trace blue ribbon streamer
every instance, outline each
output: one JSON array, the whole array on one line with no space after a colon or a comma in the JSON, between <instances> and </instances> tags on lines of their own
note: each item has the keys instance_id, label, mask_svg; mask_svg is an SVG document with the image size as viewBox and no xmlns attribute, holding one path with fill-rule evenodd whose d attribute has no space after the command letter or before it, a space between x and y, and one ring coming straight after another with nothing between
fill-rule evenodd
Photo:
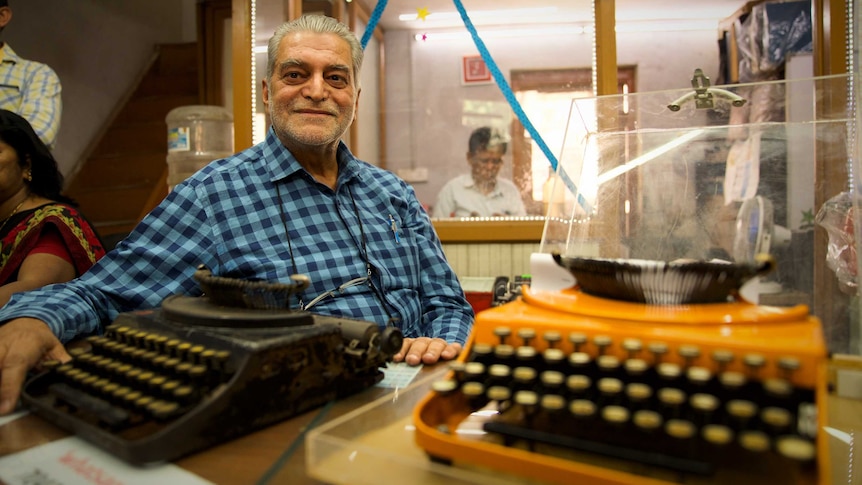
<instances>
[{"instance_id":1,"label":"blue ribbon streamer","mask_svg":"<svg viewBox=\"0 0 862 485\"><path fill-rule=\"evenodd\" d=\"M361 40L361 46L364 51L374 31L387 4L387 0L379 0L369 19L369 22Z\"/></svg>"}]
</instances>

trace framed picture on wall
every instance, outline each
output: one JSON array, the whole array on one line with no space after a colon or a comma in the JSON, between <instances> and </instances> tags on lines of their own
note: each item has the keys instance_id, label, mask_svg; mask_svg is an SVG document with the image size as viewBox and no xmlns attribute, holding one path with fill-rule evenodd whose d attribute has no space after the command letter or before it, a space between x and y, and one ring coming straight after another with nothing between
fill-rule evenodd
<instances>
[{"instance_id":1,"label":"framed picture on wall","mask_svg":"<svg viewBox=\"0 0 862 485\"><path fill-rule=\"evenodd\" d=\"M487 84L492 82L492 77L489 69L480 55L473 55L469 56L463 56L462 63L462 84L466 85Z\"/></svg>"}]
</instances>

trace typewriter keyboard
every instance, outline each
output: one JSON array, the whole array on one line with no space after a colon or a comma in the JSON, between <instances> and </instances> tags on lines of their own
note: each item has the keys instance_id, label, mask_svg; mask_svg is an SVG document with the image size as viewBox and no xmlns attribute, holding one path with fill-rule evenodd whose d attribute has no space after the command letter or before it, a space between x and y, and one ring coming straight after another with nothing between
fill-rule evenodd
<instances>
[{"instance_id":1,"label":"typewriter keyboard","mask_svg":"<svg viewBox=\"0 0 862 485\"><path fill-rule=\"evenodd\" d=\"M628 307L639 318L628 321L625 302L612 319L600 299L573 294L579 314L554 312L519 301L479 314L465 353L443 380L434 383L432 392L416 410L417 441L433 457L448 462L468 461L495 467L510 466L513 472L556 483L575 483L576 478L588 483L818 483L818 402L822 389L822 350L815 341L796 345L816 334L817 323L798 308L784 313L749 306L716 308L715 319L731 321L726 325L697 325L672 320L672 310L654 312ZM760 319L756 325L735 318L742 317ZM481 429L478 439L465 429ZM785 331L797 337L780 338Z\"/></svg>"}]
</instances>

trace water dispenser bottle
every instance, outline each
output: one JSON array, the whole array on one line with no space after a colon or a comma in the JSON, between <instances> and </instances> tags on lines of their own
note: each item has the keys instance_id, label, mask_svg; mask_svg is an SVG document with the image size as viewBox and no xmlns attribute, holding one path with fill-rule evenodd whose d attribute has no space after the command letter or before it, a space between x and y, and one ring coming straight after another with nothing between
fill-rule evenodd
<instances>
[{"instance_id":1,"label":"water dispenser bottle","mask_svg":"<svg viewBox=\"0 0 862 485\"><path fill-rule=\"evenodd\" d=\"M234 151L234 131L232 115L226 108L220 106L200 105L176 107L167 114L166 119L168 134L168 153L167 157L168 171L167 183L169 190L212 161L232 155Z\"/></svg>"}]
</instances>

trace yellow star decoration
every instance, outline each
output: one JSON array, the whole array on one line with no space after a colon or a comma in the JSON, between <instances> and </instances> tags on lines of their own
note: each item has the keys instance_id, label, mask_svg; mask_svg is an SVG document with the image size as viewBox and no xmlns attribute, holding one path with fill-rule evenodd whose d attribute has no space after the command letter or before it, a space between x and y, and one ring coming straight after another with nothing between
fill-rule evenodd
<instances>
[{"instance_id":1,"label":"yellow star decoration","mask_svg":"<svg viewBox=\"0 0 862 485\"><path fill-rule=\"evenodd\" d=\"M426 18L429 14L429 10L425 7L421 7L423 8L417 8L417 18L423 20L424 22Z\"/></svg>"}]
</instances>

